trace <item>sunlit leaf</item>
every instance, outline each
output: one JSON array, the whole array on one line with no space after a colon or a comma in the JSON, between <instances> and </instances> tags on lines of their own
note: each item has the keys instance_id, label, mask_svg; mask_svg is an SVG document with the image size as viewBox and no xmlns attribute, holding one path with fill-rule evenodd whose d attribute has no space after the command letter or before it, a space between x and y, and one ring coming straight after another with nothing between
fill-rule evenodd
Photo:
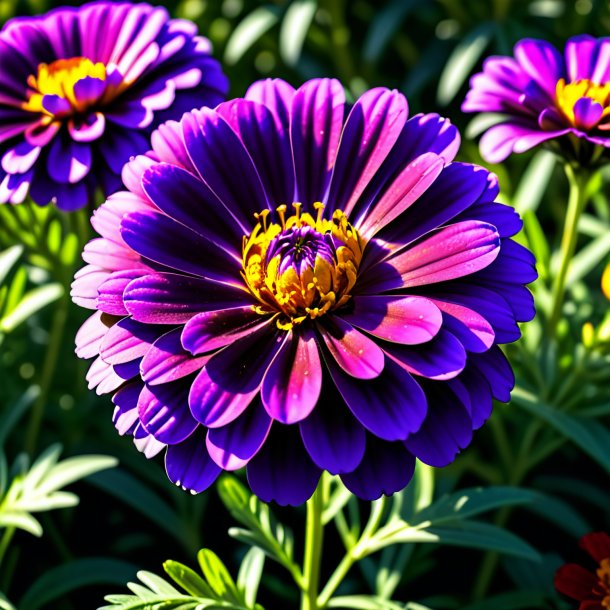
<instances>
[{"instance_id":1,"label":"sunlit leaf","mask_svg":"<svg viewBox=\"0 0 610 610\"><path fill-rule=\"evenodd\" d=\"M280 12L275 6L262 6L255 9L249 14L236 26L227 43L224 58L226 63L230 65L237 63L248 50L272 27L279 21Z\"/></svg>"},{"instance_id":2,"label":"sunlit leaf","mask_svg":"<svg viewBox=\"0 0 610 610\"><path fill-rule=\"evenodd\" d=\"M293 66L297 64L300 57L303 45L317 9L317 0L295 0L288 6L281 25L279 37L279 51L282 58L288 66Z\"/></svg>"}]
</instances>

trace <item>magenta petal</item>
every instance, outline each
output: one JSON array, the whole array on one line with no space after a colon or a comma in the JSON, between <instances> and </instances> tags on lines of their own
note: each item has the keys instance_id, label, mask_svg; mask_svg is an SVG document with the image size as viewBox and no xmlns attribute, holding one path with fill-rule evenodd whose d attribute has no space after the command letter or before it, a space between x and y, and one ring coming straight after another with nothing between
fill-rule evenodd
<instances>
[{"instance_id":1,"label":"magenta petal","mask_svg":"<svg viewBox=\"0 0 610 610\"><path fill-rule=\"evenodd\" d=\"M199 423L192 417L188 405L188 398L189 384L182 381L177 382L149 387L145 385L139 396L138 403L138 412L140 421L148 433L153 435L157 440L165 444L175 444L183 441L194 432Z\"/></svg>"},{"instance_id":2,"label":"magenta petal","mask_svg":"<svg viewBox=\"0 0 610 610\"><path fill-rule=\"evenodd\" d=\"M295 92L295 89L288 83L280 79L264 79L256 82L249 87L244 97L249 100L262 104L269 108L281 125L287 129L289 125L290 111Z\"/></svg>"},{"instance_id":3,"label":"magenta petal","mask_svg":"<svg viewBox=\"0 0 610 610\"><path fill-rule=\"evenodd\" d=\"M225 470L236 470L246 465L256 454L265 441L272 425L272 420L259 402L252 405L234 421L220 428L209 429L207 435L207 448L212 459Z\"/></svg>"},{"instance_id":4,"label":"magenta petal","mask_svg":"<svg viewBox=\"0 0 610 610\"><path fill-rule=\"evenodd\" d=\"M365 215L355 223L361 233L369 238L406 211L434 182L442 171L445 159L433 153L424 153L411 162L388 187L380 198L370 206Z\"/></svg>"},{"instance_id":5,"label":"magenta petal","mask_svg":"<svg viewBox=\"0 0 610 610\"><path fill-rule=\"evenodd\" d=\"M332 176L329 195L329 211L340 209L349 215L354 206L398 139L408 117L408 106L406 98L396 90L391 91L384 88L375 88L364 93L353 106L345 123Z\"/></svg>"},{"instance_id":6,"label":"magenta petal","mask_svg":"<svg viewBox=\"0 0 610 610\"><path fill-rule=\"evenodd\" d=\"M130 270L113 272L98 288L98 296L96 304L98 309L108 314L120 316L128 315L128 312L123 302L123 293L126 287L133 279L142 275L143 271L139 269L132 269Z\"/></svg>"},{"instance_id":7,"label":"magenta petal","mask_svg":"<svg viewBox=\"0 0 610 610\"><path fill-rule=\"evenodd\" d=\"M125 307L135 320L150 324L185 324L195 315L203 311L235 306L253 301L245 290L224 284L215 283L204 279L169 273L157 273L144 275L128 284L123 296Z\"/></svg>"},{"instance_id":8,"label":"magenta petal","mask_svg":"<svg viewBox=\"0 0 610 610\"><path fill-rule=\"evenodd\" d=\"M389 496L405 488L413 476L415 467L415 457L399 442L390 443L381 441L373 436L368 434L366 452L359 466L352 472L341 475L342 482L349 490L363 500L370 501L376 500L382 495Z\"/></svg>"},{"instance_id":9,"label":"magenta petal","mask_svg":"<svg viewBox=\"0 0 610 610\"><path fill-rule=\"evenodd\" d=\"M236 419L248 406L259 391L264 374L286 337L285 333L280 333L273 325L268 325L252 333L219 351L209 361L192 384L189 400L191 410L196 420L209 427L221 427Z\"/></svg>"},{"instance_id":10,"label":"magenta petal","mask_svg":"<svg viewBox=\"0 0 610 610\"><path fill-rule=\"evenodd\" d=\"M371 380L354 379L342 371L332 362L328 363L332 378L343 398L354 415L363 426L377 436L386 440L404 440L411 433L419 429L426 415L426 397L418 384L404 368L400 366L390 358L386 358L384 370L379 376Z\"/></svg>"},{"instance_id":11,"label":"magenta petal","mask_svg":"<svg viewBox=\"0 0 610 610\"><path fill-rule=\"evenodd\" d=\"M290 130L296 174L297 200L309 204L318 201L326 201L329 182L337 151L343 123L345 96L343 88L336 79L315 79L309 81L298 89L293 99Z\"/></svg>"},{"instance_id":12,"label":"magenta petal","mask_svg":"<svg viewBox=\"0 0 610 610\"><path fill-rule=\"evenodd\" d=\"M248 482L253 492L264 502L274 501L283 506L287 505L296 506L302 504L310 498L316 488L321 474L321 470L312 461L305 449L299 435L297 426L288 426L282 427L274 426L269 436L263 446L254 458L248 463L247 470Z\"/></svg>"},{"instance_id":13,"label":"magenta petal","mask_svg":"<svg viewBox=\"0 0 610 610\"><path fill-rule=\"evenodd\" d=\"M119 435L133 435L136 427L139 423L137 405L139 396L142 389L142 382L135 382L126 385L119 389L112 397L112 401L116 406L113 415L113 422Z\"/></svg>"},{"instance_id":14,"label":"magenta petal","mask_svg":"<svg viewBox=\"0 0 610 610\"><path fill-rule=\"evenodd\" d=\"M405 286L421 286L451 280L472 274L486 267L493 262L500 252L500 239L496 228L489 224L476 221L463 221L438 230L404 252L392 257L389 261L400 273Z\"/></svg>"},{"instance_id":15,"label":"magenta petal","mask_svg":"<svg viewBox=\"0 0 610 610\"><path fill-rule=\"evenodd\" d=\"M194 357L182 347L181 338L182 328L176 328L159 337L151 346L142 359L140 366L142 379L150 386L172 382L199 370L208 362L210 356Z\"/></svg>"},{"instance_id":16,"label":"magenta petal","mask_svg":"<svg viewBox=\"0 0 610 610\"><path fill-rule=\"evenodd\" d=\"M173 483L192 493L200 493L212 485L222 471L220 467L211 459L207 451L205 437L202 430L197 430L184 441L178 444L168 446L165 459L165 464L168 477Z\"/></svg>"},{"instance_id":17,"label":"magenta petal","mask_svg":"<svg viewBox=\"0 0 610 610\"><path fill-rule=\"evenodd\" d=\"M124 318L111 327L102 342L100 349L100 356L109 364L122 364L134 360L143 356L157 337L161 334L159 327L141 324L128 318Z\"/></svg>"},{"instance_id":18,"label":"magenta petal","mask_svg":"<svg viewBox=\"0 0 610 610\"><path fill-rule=\"evenodd\" d=\"M515 58L531 78L544 90L553 98L555 93L556 85L559 79L565 77L565 71L563 58L553 45L543 40L525 39L518 42L515 46L514 50Z\"/></svg>"},{"instance_id":19,"label":"magenta petal","mask_svg":"<svg viewBox=\"0 0 610 610\"><path fill-rule=\"evenodd\" d=\"M261 391L261 396L266 410L272 418L284 424L292 424L302 420L307 417L315 406L319 398L322 384L322 371L317 342L312 331L306 330L290 333L275 357L265 375Z\"/></svg>"},{"instance_id":20,"label":"magenta petal","mask_svg":"<svg viewBox=\"0 0 610 610\"><path fill-rule=\"evenodd\" d=\"M200 354L221 348L249 335L258 329L268 326L270 322L269 317L264 317L255 311L252 305L202 312L191 318L184 327L182 335L182 341L183 347L194 355Z\"/></svg>"},{"instance_id":21,"label":"magenta petal","mask_svg":"<svg viewBox=\"0 0 610 610\"><path fill-rule=\"evenodd\" d=\"M384 367L384 354L380 347L371 339L367 337L348 323L337 317L330 319L325 319L317 326L326 346L336 363L349 375L361 379L372 379L380 375Z\"/></svg>"},{"instance_id":22,"label":"magenta petal","mask_svg":"<svg viewBox=\"0 0 610 610\"><path fill-rule=\"evenodd\" d=\"M306 449L312 460L321 468L335 475L353 471L360 463L365 451L366 435L365 430L345 405L341 397L337 395L336 391L328 392L326 387L324 393L325 400L320 402L307 418L299 423L301 436Z\"/></svg>"},{"instance_id":23,"label":"magenta petal","mask_svg":"<svg viewBox=\"0 0 610 610\"><path fill-rule=\"evenodd\" d=\"M586 131L595 127L601 118L604 109L601 104L598 103L587 97L583 97L576 101L573 108L576 127Z\"/></svg>"},{"instance_id":24,"label":"magenta petal","mask_svg":"<svg viewBox=\"0 0 610 610\"><path fill-rule=\"evenodd\" d=\"M352 308L346 313L341 312L341 318L349 323L382 339L403 344L413 345L426 342L433 338L440 329L443 319L439 309L430 299L414 296L355 296L352 300Z\"/></svg>"},{"instance_id":25,"label":"magenta petal","mask_svg":"<svg viewBox=\"0 0 610 610\"><path fill-rule=\"evenodd\" d=\"M75 352L78 357L86 359L96 356L99 352L101 342L108 330L108 326L102 320L103 313L98 311L93 314L85 321L77 332L75 340L76 348Z\"/></svg>"}]
</instances>

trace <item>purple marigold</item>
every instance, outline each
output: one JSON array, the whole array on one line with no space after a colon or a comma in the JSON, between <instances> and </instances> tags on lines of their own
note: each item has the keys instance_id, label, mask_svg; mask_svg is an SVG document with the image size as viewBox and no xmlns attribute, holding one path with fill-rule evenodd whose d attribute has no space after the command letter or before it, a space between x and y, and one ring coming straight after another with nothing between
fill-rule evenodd
<instances>
[{"instance_id":1,"label":"purple marigold","mask_svg":"<svg viewBox=\"0 0 610 610\"><path fill-rule=\"evenodd\" d=\"M501 162L514 152L521 153L544 142L556 145L567 157L587 163L610 146L610 38L597 39L587 35L579 35L567 41L563 57L554 46L543 40L523 39L514 46L514 57L490 57L485 61L482 72L472 77L470 90L462 106L462 111L500 113L499 124L492 126L483 136L480 143L482 156L490 163Z\"/></svg>"},{"instance_id":2,"label":"purple marigold","mask_svg":"<svg viewBox=\"0 0 610 610\"><path fill-rule=\"evenodd\" d=\"M74 301L97 311L77 334L77 355L96 358L87 378L99 393L114 392L115 424L149 455L166 448L166 470L171 481L196 493L206 489L222 471L246 467L250 487L262 500L295 505L311 497L323 469L337 475L360 498L371 499L403 489L412 477L416 457L434 467L449 464L491 413L493 396L507 402L514 382L512 371L497 344L516 340L521 335L516 322L534 316L532 296L523 285L535 279L533 255L509 238L520 230L521 221L513 209L495 202L498 180L483 167L451 162L459 146L459 132L446 120L432 114L408 117L407 99L395 90L373 89L361 96L347 114L343 87L335 80L310 80L296 91L280 79L254 83L244 98L185 114L180 123L169 122L152 135L153 151L128 163L122 176L129 192L116 193L96 213L92 222L102 237L87 245L83 258L90 264L78 273L73 292Z\"/></svg>"},{"instance_id":3,"label":"purple marigold","mask_svg":"<svg viewBox=\"0 0 610 610\"><path fill-rule=\"evenodd\" d=\"M106 196L121 187L120 172L125 162L132 156L148 150L150 132L163 121L181 116L185 111L204 105L213 106L225 99L228 82L217 61L211 57L209 40L196 35L196 26L188 21L170 20L166 9L143 4L95 2L76 8L59 8L39 17L11 19L0 32L0 203L21 203L29 194L38 205L45 205L52 201L62 210L72 210L85 206L99 187Z\"/></svg>"}]
</instances>

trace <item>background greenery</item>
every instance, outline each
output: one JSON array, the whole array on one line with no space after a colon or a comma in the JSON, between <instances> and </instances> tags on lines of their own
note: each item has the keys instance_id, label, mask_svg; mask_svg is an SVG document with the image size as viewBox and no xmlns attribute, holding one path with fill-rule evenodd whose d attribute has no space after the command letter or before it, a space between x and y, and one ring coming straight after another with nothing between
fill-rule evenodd
<instances>
[{"instance_id":1,"label":"background greenery","mask_svg":"<svg viewBox=\"0 0 610 610\"><path fill-rule=\"evenodd\" d=\"M214 490L195 498L175 488L166 480L161 459L147 461L112 427L110 400L86 390L86 364L73 355L73 336L87 314L68 301L69 285L90 230L86 213L69 215L27 206L0 208L0 442L7 459L0 463L0 590L20 610L93 608L103 605L103 594L122 590L139 568L158 573L168 557L194 566L199 548L213 548L234 575L247 547L225 533L240 517L259 527L228 500L231 515ZM608 425L610 382L608 303L600 289L601 274L610 252L610 224L606 180L603 171L590 184L591 203L581 224L579 248L569 280L570 290L557 342L546 340L540 320L527 326L524 340L507 350L517 370L520 385L510 406L498 405L491 420L455 464L439 473L420 472L415 485L384 509L386 518L398 515L413 527L432 514L430 530L442 544L412 544L418 537L403 535L403 544L368 558L350 573L342 594L366 591L402 604L360 607L399 608L413 600L435 609L568 608L552 589L552 574L563 558L579 560L575 540L587 531L609 529L610 434ZM263 3L250 0L161 2L176 16L194 20L210 39L231 80L231 96L240 96L256 78L281 77L296 85L313 76L338 76L353 98L371 86L392 86L407 94L412 112L437 112L452 119L464 136L459 159L482 164L474 138L482 125L459 111L469 77L490 54L510 54L514 42L526 36L546 38L561 48L568 37L585 32L598 36L610 33L610 4L600 0L390 0L299 0ZM503 199L525 215L526 229L521 239L536 252L540 277L534 289L542 320L546 314L567 199L567 183L553 155L542 151L516 156L492 169L499 175ZM268 561L258 599L267 608L296 607L297 598L278 565ZM15 15L38 14L57 5L43 0L0 0L0 23ZM349 526L368 516L368 508L352 501L342 508ZM328 571L340 557L341 530L328 544L323 568ZM277 516L298 532L304 523L302 510L274 510ZM65 455L82 456L59 468L58 441ZM61 489L86 475L86 480L71 487L81 501ZM518 539L502 530L484 531L485 524L508 528ZM481 498L473 486L496 487ZM472 512L455 511L466 497ZM296 534L294 556L301 557L301 541ZM11 607L0 594L0 608Z\"/></svg>"}]
</instances>

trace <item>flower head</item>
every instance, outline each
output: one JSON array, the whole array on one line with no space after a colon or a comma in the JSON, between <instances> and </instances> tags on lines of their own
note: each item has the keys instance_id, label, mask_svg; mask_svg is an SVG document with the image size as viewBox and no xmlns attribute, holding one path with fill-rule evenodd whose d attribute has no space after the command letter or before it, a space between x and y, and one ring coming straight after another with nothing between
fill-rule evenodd
<instances>
[{"instance_id":1,"label":"flower head","mask_svg":"<svg viewBox=\"0 0 610 610\"><path fill-rule=\"evenodd\" d=\"M409 119L406 99L399 92L376 88L364 94L347 113L343 89L336 80L311 80L297 90L277 79L255 83L243 98L184 115L180 123L169 122L152 135L153 151L130 162L122 175L129 191L112 195L91 221L102 236L86 246L84 258L90 264L79 273L72 290L75 302L97 310L77 336L77 354L96 358L88 377L99 393L114 392L115 422L121 433L131 433L147 455L166 447L166 469L171 480L197 493L208 487L221 471L247 467L249 485L262 499L287 504L303 503L312 493L323 470L340 475L345 485L360 497L370 499L402 489L411 479L416 458L437 467L450 463L490 414L493 396L506 402L513 384L512 370L497 345L520 337L517 322L534 316L532 297L524 285L535 278L533 255L510 239L522 225L513 209L493 202L498 192L496 177L480 167L451 162L460 144L457 129L437 115L416 115Z\"/></svg>"},{"instance_id":2,"label":"flower head","mask_svg":"<svg viewBox=\"0 0 610 610\"><path fill-rule=\"evenodd\" d=\"M584 535L579 542L581 548L587 552L598 565L593 572L577 564L565 564L556 572L554 582L556 589L561 593L580 602L579 610L607 610L610 606L610 536L602 531Z\"/></svg>"},{"instance_id":3,"label":"flower head","mask_svg":"<svg viewBox=\"0 0 610 610\"><path fill-rule=\"evenodd\" d=\"M29 193L37 204L45 205L52 201L61 209L72 210L85 206L99 187L106 196L120 188L120 173L123 165L131 156L145 152L149 147L149 133L164 120L181 117L183 112L204 105L215 105L224 99L229 85L218 63L210 55L210 42L196 34L196 27L190 22L170 19L165 9L143 4L99 1L74 8L59 8L39 17L12 19L0 32L0 203L21 203Z\"/></svg>"},{"instance_id":4,"label":"flower head","mask_svg":"<svg viewBox=\"0 0 610 610\"><path fill-rule=\"evenodd\" d=\"M579 35L567 41L563 55L551 44L543 40L523 39L514 46L514 57L490 57L485 61L482 72L471 78L471 88L462 106L464 112L482 112L499 113L498 123L487 130L481 140L481 153L489 163L504 161L513 152L523 152L545 142L569 158L584 163L594 162L610 145L610 38L597 39L587 35Z\"/></svg>"}]
</instances>

